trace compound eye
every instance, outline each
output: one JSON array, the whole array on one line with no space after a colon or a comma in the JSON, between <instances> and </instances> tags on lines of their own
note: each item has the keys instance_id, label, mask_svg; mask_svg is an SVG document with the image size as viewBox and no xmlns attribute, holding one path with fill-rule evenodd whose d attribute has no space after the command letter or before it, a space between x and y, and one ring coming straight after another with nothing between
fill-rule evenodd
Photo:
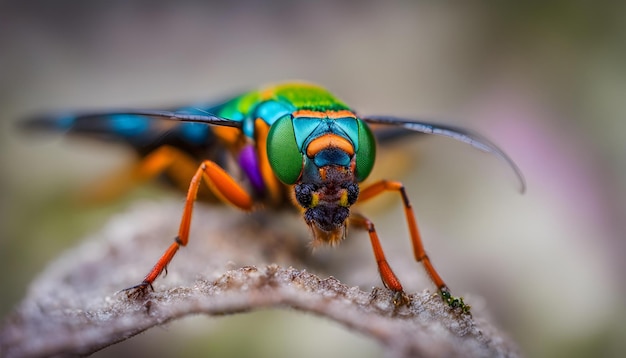
<instances>
[{"instance_id":1,"label":"compound eye","mask_svg":"<svg viewBox=\"0 0 626 358\"><path fill-rule=\"evenodd\" d=\"M376 145L374 137L371 131L365 122L358 120L358 139L359 143L358 150L356 153L356 175L358 182L361 182L367 178L371 172L375 161L376 151Z\"/></svg>"},{"instance_id":2,"label":"compound eye","mask_svg":"<svg viewBox=\"0 0 626 358\"><path fill-rule=\"evenodd\" d=\"M304 158L298 147L296 140L292 119L289 114L277 120L271 127L269 131L266 144L267 148L268 161L274 173L279 180L286 184L294 184L299 178L303 168Z\"/></svg>"}]
</instances>

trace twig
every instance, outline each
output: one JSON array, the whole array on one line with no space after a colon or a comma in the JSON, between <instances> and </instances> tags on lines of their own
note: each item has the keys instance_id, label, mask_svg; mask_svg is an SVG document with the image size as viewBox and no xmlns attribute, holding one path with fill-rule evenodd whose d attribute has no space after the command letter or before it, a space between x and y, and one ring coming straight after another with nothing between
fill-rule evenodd
<instances>
[{"instance_id":1,"label":"twig","mask_svg":"<svg viewBox=\"0 0 626 358\"><path fill-rule=\"evenodd\" d=\"M267 308L289 308L326 317L379 341L390 356L448 357L459 356L519 356L515 345L481 317L480 312L474 312L474 317L449 309L437 295L425 291L412 295L409 306L394 307L390 293L385 289L376 289L368 293L356 287L348 287L332 277L323 279L302 269L307 266L300 261L302 243L298 243L299 234L288 228L279 229L263 217L245 217L247 225L242 225L242 219L231 210L199 206L192 230L195 241L188 245L194 248L181 250L169 269L169 276L157 280L155 291L135 300L118 291L139 282L168 243L162 239L165 232L175 232L180 209L178 204L147 204L143 203L115 218L101 231L55 261L33 282L26 298L5 321L0 334L0 354L4 357L27 357L88 354L129 338L145 330L191 314L225 315Z\"/></svg>"}]
</instances>

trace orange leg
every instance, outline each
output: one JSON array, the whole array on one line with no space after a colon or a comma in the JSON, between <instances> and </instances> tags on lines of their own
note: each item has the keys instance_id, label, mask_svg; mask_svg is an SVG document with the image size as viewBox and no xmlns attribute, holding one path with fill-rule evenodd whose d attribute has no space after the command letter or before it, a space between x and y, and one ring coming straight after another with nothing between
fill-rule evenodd
<instances>
[{"instance_id":1,"label":"orange leg","mask_svg":"<svg viewBox=\"0 0 626 358\"><path fill-rule=\"evenodd\" d=\"M243 210L250 211L253 206L253 201L249 194L227 173L219 166L213 162L207 160L200 165L191 180L188 190L178 234L173 242L157 262L141 283L125 290L132 290L132 295L141 294L148 287L152 288L152 284L161 273L165 269L181 246L186 246L189 238L189 232L193 209L193 205L196 199L198 189L203 179L213 192L224 201L229 203Z\"/></svg>"},{"instance_id":2,"label":"orange leg","mask_svg":"<svg viewBox=\"0 0 626 358\"><path fill-rule=\"evenodd\" d=\"M387 261L373 223L365 217L359 214L353 214L350 218L350 224L365 228L368 232L381 278L385 287L395 292L394 300L394 304L401 305L409 301L405 294L402 286L399 280L392 270Z\"/></svg>"},{"instance_id":3,"label":"orange leg","mask_svg":"<svg viewBox=\"0 0 626 358\"><path fill-rule=\"evenodd\" d=\"M187 174L185 186L199 163L183 152L173 147L167 146L162 146L147 155L139 163L133 164L132 168L127 168L98 182L79 192L80 200L89 203L106 201L120 196L136 185L151 180L167 170L172 169L181 175Z\"/></svg>"},{"instance_id":4,"label":"orange leg","mask_svg":"<svg viewBox=\"0 0 626 358\"><path fill-rule=\"evenodd\" d=\"M436 286L444 300L452 307L461 307L464 311L469 312L469 306L464 304L462 298L455 298L450 295L449 290L441 277L435 269L426 253L421 239L412 207L402 183L395 181L381 180L360 191L358 202L365 201L387 191L397 191L401 195L412 244L416 261L421 262L430 278ZM383 259L382 250L379 244L375 245L373 240L378 241L377 236L374 240L373 235L376 236L373 224L365 225L370 233L377 262L380 255ZM381 276L386 286L396 292L402 291L402 286L398 284L399 290L390 285L388 280L397 280L389 268L390 274L385 274L379 262L379 268L381 268Z\"/></svg>"}]
</instances>

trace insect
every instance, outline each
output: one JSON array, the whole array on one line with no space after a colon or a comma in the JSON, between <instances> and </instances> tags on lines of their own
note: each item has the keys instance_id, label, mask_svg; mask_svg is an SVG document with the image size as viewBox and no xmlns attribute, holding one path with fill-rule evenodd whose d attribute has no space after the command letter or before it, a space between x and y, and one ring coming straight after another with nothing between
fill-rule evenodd
<instances>
[{"instance_id":1,"label":"insect","mask_svg":"<svg viewBox=\"0 0 626 358\"><path fill-rule=\"evenodd\" d=\"M132 180L146 180L162 174L186 188L187 193L178 234L171 244L140 283L126 290L133 294L142 294L149 288L174 257L179 248L188 244L194 202L201 188L208 188L208 195L245 211L253 210L258 204L277 208L291 203L299 209L312 232L314 245L336 245L345 238L347 225L363 228L368 232L381 279L385 287L394 292L394 304L401 305L408 301L403 287L387 261L373 222L366 217L350 210L352 206L387 192L398 193L402 202L416 261L421 263L443 299L448 305L469 313L469 306L460 298L453 297L425 251L411 204L403 184L399 181L381 180L366 186L362 184L374 167L377 145L369 124L450 137L495 155L506 162L515 172L524 191L525 183L519 168L501 149L480 135L458 127L386 116L360 116L325 89L314 84L287 82L248 92L216 105L199 104L169 111L153 110L125 110L40 116L24 122L26 127L57 130L125 142L137 150L142 159L133 170ZM236 180L232 170L239 172Z\"/></svg>"}]
</instances>

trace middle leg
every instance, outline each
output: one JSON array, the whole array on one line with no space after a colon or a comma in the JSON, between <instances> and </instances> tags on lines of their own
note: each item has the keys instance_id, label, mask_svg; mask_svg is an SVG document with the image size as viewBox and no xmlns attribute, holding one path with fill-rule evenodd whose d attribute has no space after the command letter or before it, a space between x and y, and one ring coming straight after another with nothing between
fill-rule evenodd
<instances>
[{"instance_id":1,"label":"middle leg","mask_svg":"<svg viewBox=\"0 0 626 358\"><path fill-rule=\"evenodd\" d=\"M359 214L352 214L350 218L350 224L360 227L365 228L368 232L381 279L384 285L395 293L393 299L393 303L398 306L408 303L408 299L399 280L391 268L386 258L373 223L365 217Z\"/></svg>"}]
</instances>

